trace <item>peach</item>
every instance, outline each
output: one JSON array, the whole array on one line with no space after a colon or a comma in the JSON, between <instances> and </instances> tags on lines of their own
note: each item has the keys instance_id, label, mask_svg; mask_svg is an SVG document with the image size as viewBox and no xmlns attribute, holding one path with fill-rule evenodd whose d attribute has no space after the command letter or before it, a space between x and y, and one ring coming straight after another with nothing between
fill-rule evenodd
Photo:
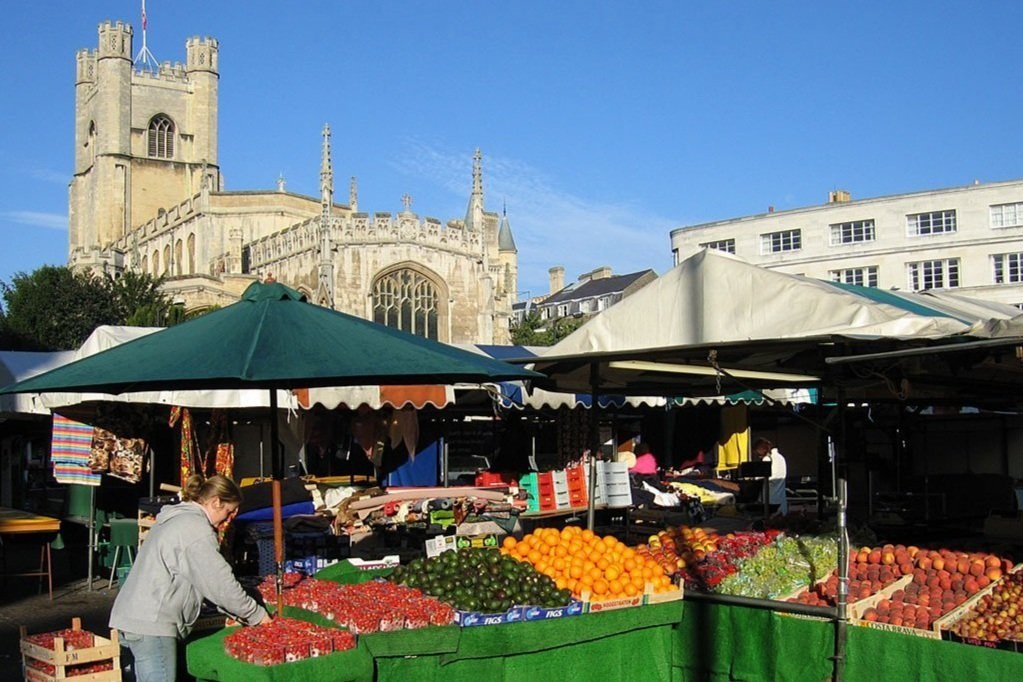
<instances>
[{"instance_id":1,"label":"peach","mask_svg":"<svg viewBox=\"0 0 1023 682\"><path fill-rule=\"evenodd\" d=\"M868 559L869 563L874 564L878 564L881 562L882 554L881 550L874 550L870 551Z\"/></svg>"},{"instance_id":2,"label":"peach","mask_svg":"<svg viewBox=\"0 0 1023 682\"><path fill-rule=\"evenodd\" d=\"M986 566L984 562L978 559L976 559L971 562L969 569L970 574L974 576L980 576L984 574L986 569Z\"/></svg>"},{"instance_id":3,"label":"peach","mask_svg":"<svg viewBox=\"0 0 1023 682\"><path fill-rule=\"evenodd\" d=\"M988 568L1000 568L1002 563L1001 559L994 555L988 555L986 559L985 558L985 563Z\"/></svg>"},{"instance_id":4,"label":"peach","mask_svg":"<svg viewBox=\"0 0 1023 682\"><path fill-rule=\"evenodd\" d=\"M998 580L1003 576L1002 570L998 567L993 567L988 569L985 575L989 580L993 582Z\"/></svg>"},{"instance_id":5,"label":"peach","mask_svg":"<svg viewBox=\"0 0 1023 682\"><path fill-rule=\"evenodd\" d=\"M921 557L917 562L917 567L920 569L927 570L931 569L932 565L932 560L928 557Z\"/></svg>"},{"instance_id":6,"label":"peach","mask_svg":"<svg viewBox=\"0 0 1023 682\"><path fill-rule=\"evenodd\" d=\"M939 555L935 557L932 555L932 568L937 571L943 570L945 566L945 559Z\"/></svg>"}]
</instances>

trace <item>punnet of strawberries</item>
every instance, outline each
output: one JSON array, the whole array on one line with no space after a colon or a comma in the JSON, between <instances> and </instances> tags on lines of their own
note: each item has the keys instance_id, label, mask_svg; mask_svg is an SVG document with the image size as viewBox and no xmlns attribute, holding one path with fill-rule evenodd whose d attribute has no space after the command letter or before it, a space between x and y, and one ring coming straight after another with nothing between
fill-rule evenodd
<instances>
[{"instance_id":1,"label":"punnet of strawberries","mask_svg":"<svg viewBox=\"0 0 1023 682\"><path fill-rule=\"evenodd\" d=\"M68 651L93 647L95 643L95 637L93 633L83 630L65 629L57 631L36 634L27 636L25 640L35 645L51 650L55 650L55 640L59 638L63 639L64 650Z\"/></svg>"},{"instance_id":2,"label":"punnet of strawberries","mask_svg":"<svg viewBox=\"0 0 1023 682\"><path fill-rule=\"evenodd\" d=\"M329 581L319 580L295 573L285 575L284 604L317 613L357 634L419 628L431 625L447 625L454 622L454 610L451 606L425 594L417 589L380 580L351 585L342 585ZM276 599L274 578L270 575L258 587L266 602Z\"/></svg>"},{"instance_id":3,"label":"punnet of strawberries","mask_svg":"<svg viewBox=\"0 0 1023 682\"><path fill-rule=\"evenodd\" d=\"M239 628L224 639L225 651L231 656L241 661L258 665L276 665L326 655L332 652L354 648L356 641L355 636L350 632L323 627L295 619L280 617L254 627Z\"/></svg>"}]
</instances>

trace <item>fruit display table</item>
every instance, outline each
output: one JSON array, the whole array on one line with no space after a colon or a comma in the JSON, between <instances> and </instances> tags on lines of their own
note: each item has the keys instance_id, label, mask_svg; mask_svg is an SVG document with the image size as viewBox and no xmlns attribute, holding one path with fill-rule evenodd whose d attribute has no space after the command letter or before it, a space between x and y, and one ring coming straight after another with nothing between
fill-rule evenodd
<instances>
[{"instance_id":1,"label":"fruit display table","mask_svg":"<svg viewBox=\"0 0 1023 682\"><path fill-rule=\"evenodd\" d=\"M465 628L450 626L363 635L356 649L323 657L268 667L242 663L225 654L223 641L229 628L195 640L187 645L188 672L200 680L234 680L283 682L314 679L320 682L353 682L359 680L435 680L525 679L543 671L571 671L572 680L638 679L670 679L673 628L681 619L683 602L666 603L558 619ZM313 620L317 616L298 610L286 609L286 615Z\"/></svg>"},{"instance_id":2,"label":"fruit display table","mask_svg":"<svg viewBox=\"0 0 1023 682\"><path fill-rule=\"evenodd\" d=\"M834 646L834 625L829 622L782 615L766 610L690 601L686 606L685 616L673 631L673 679L679 681L716 679L771 680L777 679L819 681L832 675L831 657ZM850 681L875 682L880 671L892 679L1023 679L1023 655L850 625L848 629L845 679Z\"/></svg>"},{"instance_id":3,"label":"fruit display table","mask_svg":"<svg viewBox=\"0 0 1023 682\"><path fill-rule=\"evenodd\" d=\"M267 667L243 663L228 656L224 649L225 630L196 639L187 645L188 671L199 680L256 680L279 681L315 679L319 682L367 680L432 680L524 679L546 669L572 671L572 679L632 679L637 670L643 679L669 679L671 673L673 629L682 618L684 601L674 601L576 616L474 627L440 626L360 635L357 648L323 657ZM316 579L351 585L391 573L391 569L364 571L345 560L316 574ZM338 626L315 613L285 606L285 615L325 626Z\"/></svg>"}]
</instances>

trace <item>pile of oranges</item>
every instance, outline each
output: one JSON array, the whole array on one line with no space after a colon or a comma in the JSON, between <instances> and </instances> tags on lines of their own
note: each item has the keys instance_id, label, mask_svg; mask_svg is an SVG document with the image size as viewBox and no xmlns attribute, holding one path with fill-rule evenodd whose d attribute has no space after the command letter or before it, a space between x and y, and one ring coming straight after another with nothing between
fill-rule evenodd
<instances>
[{"instance_id":1,"label":"pile of oranges","mask_svg":"<svg viewBox=\"0 0 1023 682\"><path fill-rule=\"evenodd\" d=\"M674 590L672 582L657 562L641 555L612 536L601 537L588 530L568 526L562 529L539 529L517 541L512 535L505 538L500 550L502 554L530 563L538 571L552 578L560 589L569 589L574 597L580 598L584 592L589 592L592 602L632 597L642 594L648 582L656 593Z\"/></svg>"}]
</instances>

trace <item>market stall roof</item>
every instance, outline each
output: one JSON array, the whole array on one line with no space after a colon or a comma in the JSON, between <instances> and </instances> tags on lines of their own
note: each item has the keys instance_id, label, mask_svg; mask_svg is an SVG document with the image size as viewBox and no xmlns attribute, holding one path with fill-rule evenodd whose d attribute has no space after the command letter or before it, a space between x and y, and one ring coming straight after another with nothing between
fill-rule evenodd
<instances>
[{"instance_id":1,"label":"market stall roof","mask_svg":"<svg viewBox=\"0 0 1023 682\"><path fill-rule=\"evenodd\" d=\"M1014 308L943 293L907 293L838 284L764 269L718 251L705 250L684 261L657 280L594 318L535 360L515 359L548 375L541 388L582 392L591 390L595 370L601 392L650 395L719 395L745 389L814 387L824 383L869 395L904 396L899 386L904 376L864 372L852 366L840 370L824 361L828 357L886 351L998 337L1008 348L1023 342L1023 319ZM983 375L993 386L1018 386L1023 375L1014 364L1003 362ZM924 376L912 375L919 397L938 395L941 390L925 390ZM947 369L945 379L957 378L966 366ZM961 356L974 372L980 358ZM984 396L976 385L968 392Z\"/></svg>"},{"instance_id":2,"label":"market stall roof","mask_svg":"<svg viewBox=\"0 0 1023 682\"><path fill-rule=\"evenodd\" d=\"M533 372L306 302L303 295L278 283L251 285L237 303L170 328L144 336L3 389L0 393L50 392L72 390L117 393L170 389L284 388L378 384L417 384L489 381L538 378Z\"/></svg>"},{"instance_id":3,"label":"market stall roof","mask_svg":"<svg viewBox=\"0 0 1023 682\"><path fill-rule=\"evenodd\" d=\"M75 359L75 353L71 351L43 352L0 351L0 385L6 385L27 379L65 364ZM25 394L0 395L0 414L49 415L50 411L39 399L39 395Z\"/></svg>"}]
</instances>

